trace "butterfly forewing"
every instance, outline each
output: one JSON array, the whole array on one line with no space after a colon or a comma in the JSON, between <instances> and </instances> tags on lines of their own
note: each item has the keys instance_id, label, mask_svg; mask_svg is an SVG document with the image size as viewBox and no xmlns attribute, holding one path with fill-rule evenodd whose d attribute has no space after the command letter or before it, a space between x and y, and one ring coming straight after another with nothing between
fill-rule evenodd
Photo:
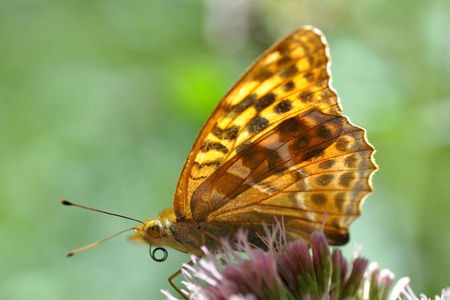
<instances>
[{"instance_id":1,"label":"butterfly forewing","mask_svg":"<svg viewBox=\"0 0 450 300\"><path fill-rule=\"evenodd\" d=\"M192 219L191 206L191 199L198 187L223 165L234 158L244 149L266 133L270 132L285 120L313 109L327 114L340 115L341 111L336 93L330 86L330 81L328 47L322 34L316 29L305 27L295 32L268 50L256 61L219 104L210 117L200 133L191 151L181 174L177 188L174 203L174 212L179 220ZM239 196L238 189L233 195Z\"/></svg>"}]
</instances>

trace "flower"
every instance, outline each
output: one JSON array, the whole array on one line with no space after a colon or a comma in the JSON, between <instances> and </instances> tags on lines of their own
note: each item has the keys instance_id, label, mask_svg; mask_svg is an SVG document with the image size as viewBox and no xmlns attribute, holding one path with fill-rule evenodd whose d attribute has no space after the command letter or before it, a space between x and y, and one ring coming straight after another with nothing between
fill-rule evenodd
<instances>
[{"instance_id":1,"label":"flower","mask_svg":"<svg viewBox=\"0 0 450 300\"><path fill-rule=\"evenodd\" d=\"M184 285L188 289L183 291L189 299L213 300L306 299L368 299L391 300L404 298L418 300L409 286L409 277L401 278L389 296L389 291L394 281L394 274L388 270L380 270L378 264L374 263L369 265L369 260L357 255L350 263L344 258L341 251L336 248L331 251L325 236L322 232L314 232L311 237L311 243L310 248L302 239L291 242L287 241L286 234L283 223L276 221L271 228L264 225L265 234L259 238L267 245L265 249L254 247L248 241L246 231L240 230L237 235L237 241L232 247L227 239L222 240L222 249L215 253L211 253L206 247L202 247L205 257L200 259L194 256L192 258L193 265L183 264L182 274L185 278ZM450 288L442 291L442 296L436 296L436 300L450 300ZM169 300L177 300L168 291L162 291ZM423 294L420 300L427 299Z\"/></svg>"},{"instance_id":2,"label":"flower","mask_svg":"<svg viewBox=\"0 0 450 300\"><path fill-rule=\"evenodd\" d=\"M420 294L420 298L417 297L412 290L410 286L410 279L407 277L403 277L405 278L401 278L395 287L393 292L394 296L398 294L398 296L396 297L392 297L388 300L392 300L400 298L402 296L409 300L425 300L432 299L423 294ZM440 296L436 295L434 300L450 300L450 287L446 287L448 288L443 289Z\"/></svg>"}]
</instances>

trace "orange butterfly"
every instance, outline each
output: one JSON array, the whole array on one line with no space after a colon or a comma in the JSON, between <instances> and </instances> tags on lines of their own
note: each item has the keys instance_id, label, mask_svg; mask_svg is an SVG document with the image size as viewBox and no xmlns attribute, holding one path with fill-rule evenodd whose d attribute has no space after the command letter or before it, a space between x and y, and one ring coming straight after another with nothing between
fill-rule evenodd
<instances>
[{"instance_id":1,"label":"orange butterfly","mask_svg":"<svg viewBox=\"0 0 450 300\"><path fill-rule=\"evenodd\" d=\"M135 238L156 247L169 246L182 252L203 256L200 246L205 245L212 249L220 246L219 238L234 236L238 229L245 227L249 230L249 241L257 245L261 243L256 230L262 223L273 224L275 215L279 220L283 216L288 239L309 239L312 232L322 228L330 243L334 245L344 244L349 240L348 226L359 215L362 201L372 191L371 175L377 168L372 157L375 149L366 141L364 129L354 126L342 113L338 97L331 84L329 49L322 33L313 27L302 27L266 51L249 69L218 105L205 124L196 140L184 166L176 189L173 208L164 210L156 219L150 219L135 228Z\"/></svg>"},{"instance_id":2,"label":"orange butterfly","mask_svg":"<svg viewBox=\"0 0 450 300\"><path fill-rule=\"evenodd\" d=\"M274 216L284 220L288 237L292 239L302 238L308 240L312 232L321 228L324 220L324 213L328 214L323 230L330 243L336 245L344 244L349 240L348 226L360 213L360 207L364 198L372 191L371 175L377 168L372 158L374 148L366 141L364 129L355 126L342 114L338 96L331 85L329 50L323 34L317 28L303 27L266 51L227 94L212 113L197 138L181 173L175 194L173 209L165 209L155 220L149 219L141 226L135 228L137 238L153 246L169 246L182 252L202 256L202 231L216 237L231 237L245 224L260 225L262 221L270 224L274 222ZM206 246L214 249L220 245L216 239L206 238ZM249 241L259 244L255 230L249 230Z\"/></svg>"}]
</instances>

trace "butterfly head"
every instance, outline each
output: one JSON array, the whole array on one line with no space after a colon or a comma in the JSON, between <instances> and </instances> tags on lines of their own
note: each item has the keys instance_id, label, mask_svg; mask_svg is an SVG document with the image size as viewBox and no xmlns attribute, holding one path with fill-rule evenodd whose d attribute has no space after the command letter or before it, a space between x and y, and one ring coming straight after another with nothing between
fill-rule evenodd
<instances>
[{"instance_id":1,"label":"butterfly head","mask_svg":"<svg viewBox=\"0 0 450 300\"><path fill-rule=\"evenodd\" d=\"M160 238L161 234L162 226L161 222L157 220L152 220L150 218L146 224L145 229L144 229L147 235L153 238Z\"/></svg>"},{"instance_id":2,"label":"butterfly head","mask_svg":"<svg viewBox=\"0 0 450 300\"><path fill-rule=\"evenodd\" d=\"M134 240L144 242L148 244L152 247L171 247L182 252L188 252L179 242L177 242L173 235L173 226L175 222L175 217L172 210L164 210L158 217L157 219L149 219L141 224L141 225L133 228L137 235L130 237Z\"/></svg>"},{"instance_id":3,"label":"butterfly head","mask_svg":"<svg viewBox=\"0 0 450 300\"><path fill-rule=\"evenodd\" d=\"M147 243L152 246L164 246L164 233L165 229L163 228L163 224L158 220L149 219L141 225L134 228L134 231L138 234L134 236L133 235L133 239L143 241Z\"/></svg>"}]
</instances>

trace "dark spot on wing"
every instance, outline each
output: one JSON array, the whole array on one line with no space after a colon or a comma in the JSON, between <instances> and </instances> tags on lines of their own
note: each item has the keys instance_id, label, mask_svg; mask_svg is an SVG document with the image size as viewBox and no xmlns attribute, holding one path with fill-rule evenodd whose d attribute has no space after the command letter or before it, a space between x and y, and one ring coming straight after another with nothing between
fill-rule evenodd
<instances>
[{"instance_id":1,"label":"dark spot on wing","mask_svg":"<svg viewBox=\"0 0 450 300\"><path fill-rule=\"evenodd\" d=\"M292 61L292 58L290 56L286 55L287 56L284 56L280 59L277 61L277 65L280 66L284 65Z\"/></svg>"},{"instance_id":2,"label":"dark spot on wing","mask_svg":"<svg viewBox=\"0 0 450 300\"><path fill-rule=\"evenodd\" d=\"M304 75L304 77L308 82L312 82L314 79L314 75L311 71L307 71Z\"/></svg>"},{"instance_id":3,"label":"dark spot on wing","mask_svg":"<svg viewBox=\"0 0 450 300\"><path fill-rule=\"evenodd\" d=\"M278 114L282 114L287 112L291 110L292 109L292 105L290 101L287 99L284 100L280 102L275 106L274 111Z\"/></svg>"},{"instance_id":4,"label":"dark spot on wing","mask_svg":"<svg viewBox=\"0 0 450 300\"><path fill-rule=\"evenodd\" d=\"M269 123L268 119L265 118L260 116L256 116L249 122L247 126L247 130L252 133L256 133L260 131L269 125Z\"/></svg>"},{"instance_id":5,"label":"dark spot on wing","mask_svg":"<svg viewBox=\"0 0 450 300\"><path fill-rule=\"evenodd\" d=\"M287 92L292 91L295 87L295 83L292 81L287 82L285 85L282 86L283 91Z\"/></svg>"},{"instance_id":6,"label":"dark spot on wing","mask_svg":"<svg viewBox=\"0 0 450 300\"><path fill-rule=\"evenodd\" d=\"M266 80L273 76L273 72L267 69L263 69L262 71L254 76L254 80L261 82Z\"/></svg>"},{"instance_id":7,"label":"dark spot on wing","mask_svg":"<svg viewBox=\"0 0 450 300\"><path fill-rule=\"evenodd\" d=\"M260 99L256 102L255 107L256 111L259 112L263 110L265 108L269 106L274 102L276 98L276 94L275 94L271 92L265 95Z\"/></svg>"},{"instance_id":8,"label":"dark spot on wing","mask_svg":"<svg viewBox=\"0 0 450 300\"><path fill-rule=\"evenodd\" d=\"M343 210L343 206L345 199L345 193L341 192L342 193L339 193L334 196L335 200L335 205L338 210L341 211Z\"/></svg>"},{"instance_id":9,"label":"dark spot on wing","mask_svg":"<svg viewBox=\"0 0 450 300\"><path fill-rule=\"evenodd\" d=\"M298 97L302 102L307 103L311 103L314 98L314 94L308 91L304 91L300 93L299 93Z\"/></svg>"},{"instance_id":10,"label":"dark spot on wing","mask_svg":"<svg viewBox=\"0 0 450 300\"><path fill-rule=\"evenodd\" d=\"M309 143L310 140L309 140L308 136L301 136L297 138L296 138L291 145L292 149L296 152L302 151L303 150L308 147Z\"/></svg>"},{"instance_id":11,"label":"dark spot on wing","mask_svg":"<svg viewBox=\"0 0 450 300\"><path fill-rule=\"evenodd\" d=\"M243 143L237 147L236 152L238 153L240 152L246 147L250 144L251 144L251 141L247 141Z\"/></svg>"},{"instance_id":12,"label":"dark spot on wing","mask_svg":"<svg viewBox=\"0 0 450 300\"><path fill-rule=\"evenodd\" d=\"M298 69L297 69L296 65L292 65L280 72L280 77L284 79L290 78L294 76L294 75L298 73Z\"/></svg>"},{"instance_id":13,"label":"dark spot on wing","mask_svg":"<svg viewBox=\"0 0 450 300\"><path fill-rule=\"evenodd\" d=\"M348 172L343 174L339 177L339 184L344 187L350 187L352 181L356 179L354 173L352 172Z\"/></svg>"},{"instance_id":14,"label":"dark spot on wing","mask_svg":"<svg viewBox=\"0 0 450 300\"><path fill-rule=\"evenodd\" d=\"M297 116L298 117L293 117L289 119L282 121L277 127L279 128L279 132L283 134L289 135L294 133L298 136L301 133L308 130L309 129L308 125Z\"/></svg>"},{"instance_id":15,"label":"dark spot on wing","mask_svg":"<svg viewBox=\"0 0 450 300\"><path fill-rule=\"evenodd\" d=\"M251 94L244 98L240 103L235 106L234 111L237 114L239 114L245 110L252 105L255 100L256 100L257 96L256 94Z\"/></svg>"},{"instance_id":16,"label":"dark spot on wing","mask_svg":"<svg viewBox=\"0 0 450 300\"><path fill-rule=\"evenodd\" d=\"M323 125L319 125L316 129L316 134L320 137L326 139L330 138L332 135L331 131L326 127L328 126L321 124Z\"/></svg>"},{"instance_id":17,"label":"dark spot on wing","mask_svg":"<svg viewBox=\"0 0 450 300\"><path fill-rule=\"evenodd\" d=\"M225 129L222 129L217 126L213 128L212 133L214 135L220 139L225 140L235 140L239 132L240 126L238 126L234 125L230 127Z\"/></svg>"},{"instance_id":18,"label":"dark spot on wing","mask_svg":"<svg viewBox=\"0 0 450 300\"><path fill-rule=\"evenodd\" d=\"M329 169L335 165L336 163L336 161L331 159L332 160L325 161L321 163L320 163L318 167L322 169Z\"/></svg>"},{"instance_id":19,"label":"dark spot on wing","mask_svg":"<svg viewBox=\"0 0 450 300\"><path fill-rule=\"evenodd\" d=\"M341 151L344 152L349 150L348 147L349 149L350 140L348 138L342 137L336 141L336 148Z\"/></svg>"},{"instance_id":20,"label":"dark spot on wing","mask_svg":"<svg viewBox=\"0 0 450 300\"><path fill-rule=\"evenodd\" d=\"M358 159L357 159L355 154L353 154L349 156L344 159L344 164L345 166L351 168L355 168L356 166L356 162L357 164Z\"/></svg>"},{"instance_id":21,"label":"dark spot on wing","mask_svg":"<svg viewBox=\"0 0 450 300\"><path fill-rule=\"evenodd\" d=\"M328 185L334 179L334 175L330 174L324 174L317 177L316 176L315 182L317 185L324 186Z\"/></svg>"},{"instance_id":22,"label":"dark spot on wing","mask_svg":"<svg viewBox=\"0 0 450 300\"><path fill-rule=\"evenodd\" d=\"M194 162L193 166L198 167L196 168L201 169L205 167L215 166L217 167L221 165L222 161L223 160L217 160L213 161L207 161L203 163Z\"/></svg>"},{"instance_id":23,"label":"dark spot on wing","mask_svg":"<svg viewBox=\"0 0 450 300\"><path fill-rule=\"evenodd\" d=\"M316 205L322 206L323 205L327 202L327 196L321 193L316 193L318 194L312 194L311 197L311 201Z\"/></svg>"},{"instance_id":24,"label":"dark spot on wing","mask_svg":"<svg viewBox=\"0 0 450 300\"><path fill-rule=\"evenodd\" d=\"M215 150L223 153L226 154L228 153L228 149L224 145L219 142L217 142L205 141L202 145L200 149L201 152L207 152L211 150Z\"/></svg>"}]
</instances>

